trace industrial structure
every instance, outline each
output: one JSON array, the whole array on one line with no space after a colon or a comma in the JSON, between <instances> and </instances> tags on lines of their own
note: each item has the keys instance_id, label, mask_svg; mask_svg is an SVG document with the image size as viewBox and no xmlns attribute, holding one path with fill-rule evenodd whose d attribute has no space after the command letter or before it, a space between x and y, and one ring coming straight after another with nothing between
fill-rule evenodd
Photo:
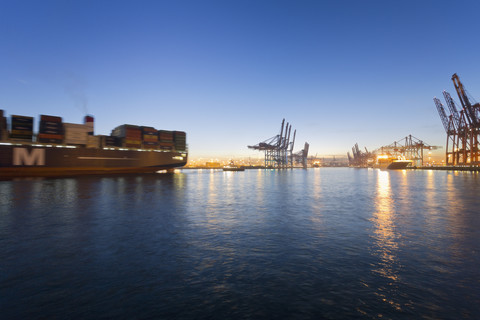
<instances>
[{"instance_id":1,"label":"industrial structure","mask_svg":"<svg viewBox=\"0 0 480 320\"><path fill-rule=\"evenodd\" d=\"M348 158L342 155L323 155L319 157L317 154L314 156L309 156L308 159L308 166L313 168L320 167L346 167L350 164Z\"/></svg>"},{"instance_id":2,"label":"industrial structure","mask_svg":"<svg viewBox=\"0 0 480 320\"><path fill-rule=\"evenodd\" d=\"M349 164L349 166L354 167L368 167L372 165L375 161L376 160L376 156L374 152L369 152L365 147L365 152L361 151L358 145L358 143L356 143L352 148L352 156L348 151L347 153Z\"/></svg>"},{"instance_id":3,"label":"industrial structure","mask_svg":"<svg viewBox=\"0 0 480 320\"><path fill-rule=\"evenodd\" d=\"M378 155L386 155L390 158L411 160L414 167L419 167L423 166L424 150L435 150L439 148L438 146L431 146L419 139L411 135L381 147L370 153L365 147L365 152L360 150L356 143L352 149L353 156L348 153L347 154L349 161L349 166L354 167L370 167L375 164Z\"/></svg>"},{"instance_id":4,"label":"industrial structure","mask_svg":"<svg viewBox=\"0 0 480 320\"><path fill-rule=\"evenodd\" d=\"M296 130L294 130L292 139L290 141L292 126L287 122L285 126L285 119L283 119L281 126L280 133L273 137L257 144L253 146L248 146L248 148L265 152L265 168L276 168L280 169L285 168L293 168L294 163L301 163L304 168L306 168L308 154L309 144L305 143L304 149L294 154L293 150L295 142Z\"/></svg>"},{"instance_id":5,"label":"industrial structure","mask_svg":"<svg viewBox=\"0 0 480 320\"><path fill-rule=\"evenodd\" d=\"M439 99L435 97L434 102L444 127L447 134L446 149L446 164L454 166L476 166L480 165L479 143L480 123L480 104L475 102L468 94L456 73L451 78L460 101L461 107L459 111L456 104L448 92L442 91L450 114L447 115L445 108Z\"/></svg>"},{"instance_id":6,"label":"industrial structure","mask_svg":"<svg viewBox=\"0 0 480 320\"><path fill-rule=\"evenodd\" d=\"M308 164L308 158L309 144L306 142L305 141L304 148L304 149L292 154L292 159L294 163L299 164L304 168L307 168Z\"/></svg>"},{"instance_id":7,"label":"industrial structure","mask_svg":"<svg viewBox=\"0 0 480 320\"><path fill-rule=\"evenodd\" d=\"M435 150L439 148L438 146L431 146L419 139L411 135L394 142L390 145L384 146L377 150L377 153L384 154L400 159L404 159L411 160L414 167L419 167L423 166L424 150Z\"/></svg>"}]
</instances>

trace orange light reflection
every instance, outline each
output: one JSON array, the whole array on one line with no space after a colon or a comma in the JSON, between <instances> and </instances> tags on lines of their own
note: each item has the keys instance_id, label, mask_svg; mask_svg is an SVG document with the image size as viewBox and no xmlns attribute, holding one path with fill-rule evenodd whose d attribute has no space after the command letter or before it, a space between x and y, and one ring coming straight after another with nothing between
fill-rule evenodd
<instances>
[{"instance_id":1,"label":"orange light reflection","mask_svg":"<svg viewBox=\"0 0 480 320\"><path fill-rule=\"evenodd\" d=\"M372 218L374 226L374 235L376 248L373 253L380 258L380 262L375 265L373 271L383 277L391 281L388 285L388 289L384 287L379 287L376 293L382 301L391 305L398 310L401 309L399 304L393 300L393 298L389 293L390 289L393 289L395 284L399 279L397 272L394 266L397 260L396 252L398 248L397 240L398 236L395 231L394 214L394 204L392 196L392 192L390 182L390 172L378 170L377 173L377 186L375 202L376 208Z\"/></svg>"}]
</instances>

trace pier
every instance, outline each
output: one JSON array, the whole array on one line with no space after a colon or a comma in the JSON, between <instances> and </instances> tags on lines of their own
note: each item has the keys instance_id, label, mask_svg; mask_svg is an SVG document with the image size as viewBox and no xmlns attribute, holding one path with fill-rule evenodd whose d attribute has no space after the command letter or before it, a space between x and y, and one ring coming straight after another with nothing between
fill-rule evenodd
<instances>
[{"instance_id":1,"label":"pier","mask_svg":"<svg viewBox=\"0 0 480 320\"><path fill-rule=\"evenodd\" d=\"M480 166L423 166L419 167L407 167L407 169L414 170L434 170L453 171L460 171L479 172L480 170Z\"/></svg>"}]
</instances>

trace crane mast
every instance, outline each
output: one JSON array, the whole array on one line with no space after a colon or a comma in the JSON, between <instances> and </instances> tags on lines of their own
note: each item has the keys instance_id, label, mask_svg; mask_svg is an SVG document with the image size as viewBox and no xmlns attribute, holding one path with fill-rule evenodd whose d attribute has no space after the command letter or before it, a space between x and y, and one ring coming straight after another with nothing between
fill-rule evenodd
<instances>
[{"instance_id":1,"label":"crane mast","mask_svg":"<svg viewBox=\"0 0 480 320\"><path fill-rule=\"evenodd\" d=\"M440 117L445 130L447 134L449 133L450 129L449 122L450 122L449 118L446 113L443 105L439 99L435 97L434 99L433 99Z\"/></svg>"},{"instance_id":2,"label":"crane mast","mask_svg":"<svg viewBox=\"0 0 480 320\"><path fill-rule=\"evenodd\" d=\"M480 106L478 103L472 106L471 102L469 100L464 87L459 78L456 72L452 77L453 82L462 106L466 112L467 117L470 123L478 129L480 123L477 114L477 110Z\"/></svg>"},{"instance_id":3,"label":"crane mast","mask_svg":"<svg viewBox=\"0 0 480 320\"><path fill-rule=\"evenodd\" d=\"M461 117L463 114L461 115L458 111L457 109L454 101L450 94L447 91L443 91L443 94L449 110L450 110L451 116L453 119L454 124L456 129L458 130L462 129L461 126Z\"/></svg>"}]
</instances>

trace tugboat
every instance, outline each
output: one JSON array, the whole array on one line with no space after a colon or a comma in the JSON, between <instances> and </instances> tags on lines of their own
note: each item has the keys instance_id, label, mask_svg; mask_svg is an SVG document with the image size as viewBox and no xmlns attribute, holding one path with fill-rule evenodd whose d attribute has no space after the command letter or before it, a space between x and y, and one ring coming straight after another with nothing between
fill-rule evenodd
<instances>
[{"instance_id":1,"label":"tugboat","mask_svg":"<svg viewBox=\"0 0 480 320\"><path fill-rule=\"evenodd\" d=\"M230 163L227 165L223 167L223 171L244 171L245 169L242 165L242 167L235 165L233 160L230 160Z\"/></svg>"}]
</instances>

